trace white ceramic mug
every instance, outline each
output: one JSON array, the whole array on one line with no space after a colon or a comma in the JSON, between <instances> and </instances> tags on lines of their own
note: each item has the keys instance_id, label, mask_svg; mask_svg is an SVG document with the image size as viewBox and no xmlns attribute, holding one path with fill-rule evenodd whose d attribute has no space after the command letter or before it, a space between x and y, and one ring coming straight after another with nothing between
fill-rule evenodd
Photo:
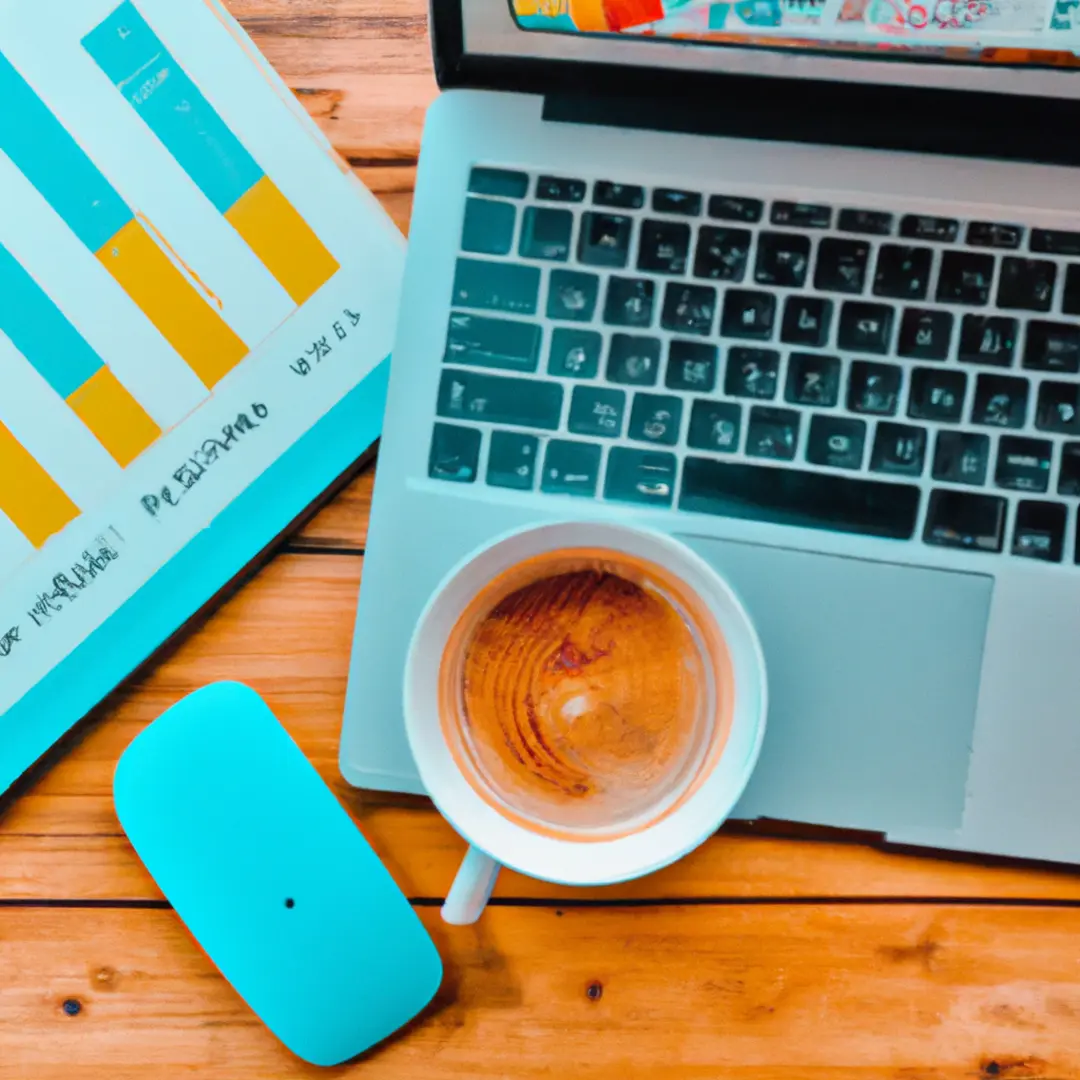
<instances>
[{"instance_id":1,"label":"white ceramic mug","mask_svg":"<svg viewBox=\"0 0 1080 1080\"><path fill-rule=\"evenodd\" d=\"M659 533L611 523L567 522L525 528L503 536L463 559L440 583L420 617L410 645L405 675L404 698L407 733L420 777L438 809L471 845L442 910L445 921L456 924L474 923L490 898L501 865L547 881L580 886L610 884L642 876L672 863L704 842L724 821L742 793L756 762L765 730L767 687L764 657L754 626L732 588L712 567L683 543ZM708 648L703 650L708 675L707 706L718 719L696 774L672 802L640 827L606 838L577 838L528 827L477 786L476 776L468 776L452 746L442 712L448 708L443 665L449 647L460 650L463 621L492 583L527 561L548 555L601 550L652 569L683 617ZM488 610L502 597L491 597Z\"/></svg>"}]
</instances>

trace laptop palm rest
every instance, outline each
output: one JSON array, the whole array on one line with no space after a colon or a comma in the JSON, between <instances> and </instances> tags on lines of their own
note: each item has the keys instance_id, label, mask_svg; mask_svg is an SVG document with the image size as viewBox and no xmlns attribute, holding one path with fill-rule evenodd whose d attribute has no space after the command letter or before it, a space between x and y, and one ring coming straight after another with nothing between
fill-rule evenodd
<instances>
[{"instance_id":1,"label":"laptop palm rest","mask_svg":"<svg viewBox=\"0 0 1080 1080\"><path fill-rule=\"evenodd\" d=\"M680 537L729 578L755 620L767 660L770 698L767 732L760 762L735 815L741 818L765 817L884 832L904 827L957 828L961 823L993 579L987 576L900 566L688 536Z\"/></svg>"}]
</instances>

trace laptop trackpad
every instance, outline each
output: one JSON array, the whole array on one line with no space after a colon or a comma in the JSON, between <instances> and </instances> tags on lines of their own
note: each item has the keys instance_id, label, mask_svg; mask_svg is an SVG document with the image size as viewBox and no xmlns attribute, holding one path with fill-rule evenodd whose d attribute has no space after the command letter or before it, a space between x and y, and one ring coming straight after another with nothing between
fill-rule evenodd
<instances>
[{"instance_id":1,"label":"laptop trackpad","mask_svg":"<svg viewBox=\"0 0 1080 1080\"><path fill-rule=\"evenodd\" d=\"M961 822L993 579L986 576L907 567L694 537L681 537L725 575L742 598L758 628L767 660L770 698L767 733L759 763L734 817L766 817L877 831L916 826L956 828Z\"/></svg>"}]
</instances>

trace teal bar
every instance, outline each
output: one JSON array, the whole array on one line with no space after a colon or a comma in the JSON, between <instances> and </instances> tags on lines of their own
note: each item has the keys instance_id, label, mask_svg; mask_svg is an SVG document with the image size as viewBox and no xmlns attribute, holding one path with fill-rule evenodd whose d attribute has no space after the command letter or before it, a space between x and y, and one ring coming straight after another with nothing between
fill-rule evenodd
<instances>
[{"instance_id":1,"label":"teal bar","mask_svg":"<svg viewBox=\"0 0 1080 1080\"><path fill-rule=\"evenodd\" d=\"M65 399L105 365L99 356L27 271L4 246L0 244L0 329L59 396Z\"/></svg>"},{"instance_id":2,"label":"teal bar","mask_svg":"<svg viewBox=\"0 0 1080 1080\"><path fill-rule=\"evenodd\" d=\"M0 53L0 147L85 245L96 252L135 216L133 212L64 127L7 59Z\"/></svg>"},{"instance_id":3,"label":"teal bar","mask_svg":"<svg viewBox=\"0 0 1080 1080\"><path fill-rule=\"evenodd\" d=\"M266 175L131 2L125 2L81 41L85 49L175 158L181 167L222 214Z\"/></svg>"}]
</instances>

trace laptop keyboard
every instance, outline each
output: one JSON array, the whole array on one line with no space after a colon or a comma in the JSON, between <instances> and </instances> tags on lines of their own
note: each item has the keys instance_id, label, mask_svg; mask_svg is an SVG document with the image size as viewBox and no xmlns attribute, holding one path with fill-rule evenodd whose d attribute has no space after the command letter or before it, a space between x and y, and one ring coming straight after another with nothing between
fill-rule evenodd
<instances>
[{"instance_id":1,"label":"laptop keyboard","mask_svg":"<svg viewBox=\"0 0 1080 1080\"><path fill-rule=\"evenodd\" d=\"M746 193L697 192L477 166L471 173L429 459L429 475L435 479L885 537L1056 562L1080 560L1070 508L1080 491L1080 233L841 206L765 201Z\"/></svg>"}]
</instances>

